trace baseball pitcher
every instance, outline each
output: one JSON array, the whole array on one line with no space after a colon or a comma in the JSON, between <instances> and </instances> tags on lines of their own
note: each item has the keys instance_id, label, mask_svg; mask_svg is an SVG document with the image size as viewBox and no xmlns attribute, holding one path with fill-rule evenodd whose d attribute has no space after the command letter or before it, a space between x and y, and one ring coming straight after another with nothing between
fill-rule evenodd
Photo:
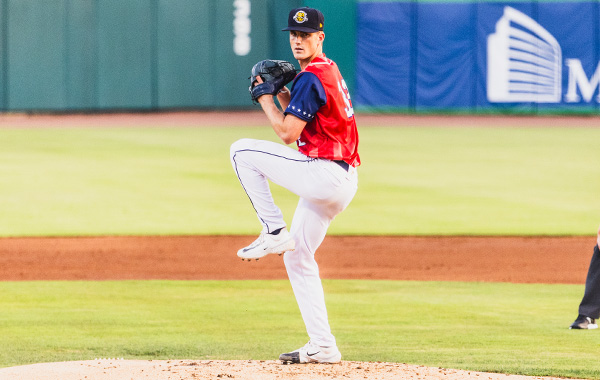
<instances>
[{"instance_id":1,"label":"baseball pitcher","mask_svg":"<svg viewBox=\"0 0 600 380\"><path fill-rule=\"evenodd\" d=\"M335 63L323 54L324 18L320 10L304 7L290 11L288 20L289 39L294 58L298 60L301 71L296 75L296 69L288 62L268 60L257 63L252 70L250 92L252 100L260 104L277 136L286 144L296 143L298 150L274 142L243 139L232 144L230 154L232 166L255 211L262 226L262 231L257 240L236 253L243 260L257 260L269 254L284 254L284 262L310 341L297 350L279 355L280 361L295 363L335 363L341 361L341 355L330 329L319 271L314 255L324 238L331 221L349 205L357 190L357 170L360 160L357 148L359 140L351 99L346 84ZM289 233L280 210L274 203L269 187L268 179L300 196ZM290 91L284 86L293 79ZM278 99L281 109L274 103L274 95Z\"/></svg>"}]
</instances>

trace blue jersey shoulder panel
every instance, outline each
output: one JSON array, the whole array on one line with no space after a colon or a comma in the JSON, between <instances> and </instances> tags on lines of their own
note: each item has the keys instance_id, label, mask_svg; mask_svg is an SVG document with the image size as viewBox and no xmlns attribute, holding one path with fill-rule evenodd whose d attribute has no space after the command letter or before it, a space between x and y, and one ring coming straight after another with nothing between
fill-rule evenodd
<instances>
[{"instance_id":1,"label":"blue jersey shoulder panel","mask_svg":"<svg viewBox=\"0 0 600 380\"><path fill-rule=\"evenodd\" d=\"M290 103L284 112L284 114L291 114L299 118L308 122L312 120L320 107L325 104L327 100L325 90L319 79L315 74L308 72L301 72L295 79L292 86Z\"/></svg>"}]
</instances>

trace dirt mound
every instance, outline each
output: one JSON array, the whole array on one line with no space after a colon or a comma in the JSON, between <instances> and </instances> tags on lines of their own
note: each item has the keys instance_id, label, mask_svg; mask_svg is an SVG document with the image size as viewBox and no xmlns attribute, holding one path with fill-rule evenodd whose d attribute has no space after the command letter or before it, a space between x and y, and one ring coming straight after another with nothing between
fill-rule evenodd
<instances>
[{"instance_id":1,"label":"dirt mound","mask_svg":"<svg viewBox=\"0 0 600 380\"><path fill-rule=\"evenodd\" d=\"M356 362L346 361L333 365L285 365L277 361L203 361L181 360L157 361L101 359L96 360L55 363L46 363L0 369L0 379L23 380L81 380L85 379L102 380L140 380L144 379L159 380L202 380L206 379L281 380L308 379L315 380L342 379L397 380L406 379L435 380L439 379L450 380L504 380L559 379L548 377L532 377L489 373L380 362Z\"/></svg>"}]
</instances>

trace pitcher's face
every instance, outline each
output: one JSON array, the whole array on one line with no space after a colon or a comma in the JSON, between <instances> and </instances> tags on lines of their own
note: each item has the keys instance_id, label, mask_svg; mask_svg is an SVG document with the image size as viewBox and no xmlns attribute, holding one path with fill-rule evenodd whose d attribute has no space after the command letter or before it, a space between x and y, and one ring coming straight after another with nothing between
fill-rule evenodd
<instances>
[{"instance_id":1,"label":"pitcher's face","mask_svg":"<svg viewBox=\"0 0 600 380\"><path fill-rule=\"evenodd\" d=\"M299 31L290 31L290 44L294 58L300 61L312 60L315 57L321 52L321 48L324 37L324 33L320 31L318 32L310 33Z\"/></svg>"}]
</instances>

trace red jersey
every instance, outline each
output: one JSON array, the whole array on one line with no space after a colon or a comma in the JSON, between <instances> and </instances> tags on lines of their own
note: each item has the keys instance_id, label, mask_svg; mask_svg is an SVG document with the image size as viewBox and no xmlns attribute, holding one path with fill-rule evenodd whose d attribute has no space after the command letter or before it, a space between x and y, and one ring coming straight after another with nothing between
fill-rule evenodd
<instances>
[{"instance_id":1,"label":"red jersey","mask_svg":"<svg viewBox=\"0 0 600 380\"><path fill-rule=\"evenodd\" d=\"M353 167L360 166L360 158L357 150L359 139L352 105L346 84L335 62L321 54L312 61L296 78L292 87L292 98L286 112L308 121L297 142L299 151L310 157L344 161ZM298 101L294 98L294 87L299 78L308 73L314 74L322 86L322 89L317 86L309 91L304 91L304 96L316 96L319 100L321 105L313 114L307 113L300 108L300 104L306 104ZM304 82L310 81L304 78Z\"/></svg>"}]
</instances>

